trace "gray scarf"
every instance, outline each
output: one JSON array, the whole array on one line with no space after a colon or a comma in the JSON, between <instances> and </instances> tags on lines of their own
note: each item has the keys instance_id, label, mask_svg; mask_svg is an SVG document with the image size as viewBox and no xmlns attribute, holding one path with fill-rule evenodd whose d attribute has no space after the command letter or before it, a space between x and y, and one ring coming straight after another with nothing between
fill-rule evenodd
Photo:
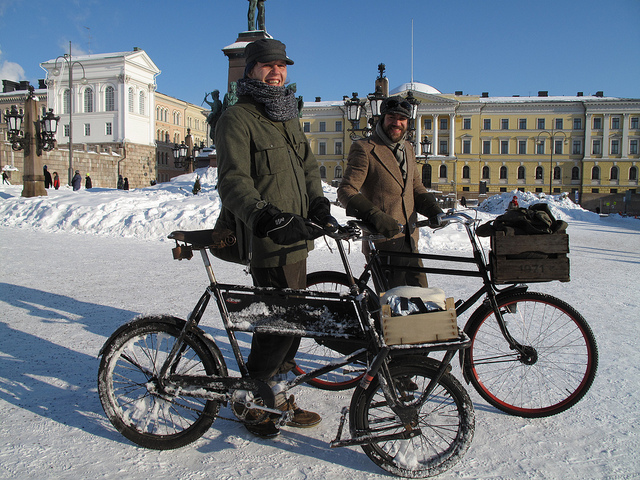
<instances>
[{"instance_id":1,"label":"gray scarf","mask_svg":"<svg viewBox=\"0 0 640 480\"><path fill-rule=\"evenodd\" d=\"M401 138L399 142L392 142L388 137L384 131L382 127L382 122L378 122L376 126L376 132L386 146L391 149L395 156L398 162L402 175L403 179L406 180L407 176L407 166L406 161L405 142L406 134Z\"/></svg>"},{"instance_id":2,"label":"gray scarf","mask_svg":"<svg viewBox=\"0 0 640 480\"><path fill-rule=\"evenodd\" d=\"M239 79L237 91L238 95L246 95L250 96L258 103L264 104L267 117L273 121L284 122L298 117L298 101L293 91L285 87L273 86L254 79L245 78Z\"/></svg>"}]
</instances>

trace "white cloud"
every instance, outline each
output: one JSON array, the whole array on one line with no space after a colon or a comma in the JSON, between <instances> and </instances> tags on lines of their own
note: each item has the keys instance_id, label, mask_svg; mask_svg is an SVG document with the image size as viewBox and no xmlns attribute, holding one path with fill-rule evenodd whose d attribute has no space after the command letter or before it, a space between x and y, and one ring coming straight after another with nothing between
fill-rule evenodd
<instances>
[{"instance_id":1,"label":"white cloud","mask_svg":"<svg viewBox=\"0 0 640 480\"><path fill-rule=\"evenodd\" d=\"M26 80L25 71L22 66L13 62L5 61L0 64L0 79L4 79L14 81Z\"/></svg>"}]
</instances>

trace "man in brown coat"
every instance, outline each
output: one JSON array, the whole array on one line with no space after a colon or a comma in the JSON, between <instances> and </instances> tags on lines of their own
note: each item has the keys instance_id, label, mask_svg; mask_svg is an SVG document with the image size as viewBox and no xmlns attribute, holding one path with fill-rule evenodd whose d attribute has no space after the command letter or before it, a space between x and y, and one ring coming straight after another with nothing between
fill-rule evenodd
<instances>
[{"instance_id":1,"label":"man in brown coat","mask_svg":"<svg viewBox=\"0 0 640 480\"><path fill-rule=\"evenodd\" d=\"M400 96L386 98L382 106L380 119L372 136L353 143L348 156L348 164L338 190L338 199L345 208L347 215L354 216L371 224L380 233L387 239L376 242L376 248L400 252L417 252L419 231L411 226L417 219L417 213L424 215L437 225L437 214L442 213L434 196L428 192L421 182L413 146L406 140L408 121L411 116L411 105ZM402 285L427 286L427 279L424 273L398 271L391 271L387 277L389 288ZM422 266L420 259L392 258L388 262L397 266ZM400 231L400 225L408 225L404 233ZM365 248L365 256L369 253Z\"/></svg>"}]
</instances>

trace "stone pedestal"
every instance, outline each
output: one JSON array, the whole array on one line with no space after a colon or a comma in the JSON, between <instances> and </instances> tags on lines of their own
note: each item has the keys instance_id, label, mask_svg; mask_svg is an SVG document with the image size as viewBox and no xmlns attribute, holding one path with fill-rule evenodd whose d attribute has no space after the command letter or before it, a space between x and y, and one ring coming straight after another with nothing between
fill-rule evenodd
<instances>
[{"instance_id":1,"label":"stone pedestal","mask_svg":"<svg viewBox=\"0 0 640 480\"><path fill-rule=\"evenodd\" d=\"M26 143L24 147L24 165L23 186L22 197L47 196L47 192L44 186L44 177L42 159L37 150L37 142L36 137L39 132L37 124L38 120L39 103L36 99L29 95L25 103L25 110L23 122L23 127Z\"/></svg>"},{"instance_id":2,"label":"stone pedestal","mask_svg":"<svg viewBox=\"0 0 640 480\"><path fill-rule=\"evenodd\" d=\"M263 38L272 38L266 31L260 30L250 31L241 32L237 38L236 42L222 49L223 53L229 58L229 67L227 91L229 91L229 87L232 82L237 82L244 74L245 65L244 50L247 44Z\"/></svg>"}]
</instances>

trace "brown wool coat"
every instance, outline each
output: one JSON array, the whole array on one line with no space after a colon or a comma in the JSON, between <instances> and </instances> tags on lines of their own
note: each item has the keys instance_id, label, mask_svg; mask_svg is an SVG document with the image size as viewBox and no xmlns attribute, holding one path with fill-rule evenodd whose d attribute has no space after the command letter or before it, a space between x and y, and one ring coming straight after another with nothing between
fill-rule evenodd
<instances>
[{"instance_id":1,"label":"brown wool coat","mask_svg":"<svg viewBox=\"0 0 640 480\"><path fill-rule=\"evenodd\" d=\"M350 148L347 166L338 190L338 199L345 208L352 197L361 193L376 206L403 225L412 224L417 219L415 207L415 196L428 192L421 181L416 162L415 152L411 143L405 142L407 165L407 183L404 182L400 168L394 154L383 142L375 132L371 137L354 142ZM411 236L416 246L418 239L418 229L412 229ZM401 232L393 240L400 239L404 236Z\"/></svg>"}]
</instances>

